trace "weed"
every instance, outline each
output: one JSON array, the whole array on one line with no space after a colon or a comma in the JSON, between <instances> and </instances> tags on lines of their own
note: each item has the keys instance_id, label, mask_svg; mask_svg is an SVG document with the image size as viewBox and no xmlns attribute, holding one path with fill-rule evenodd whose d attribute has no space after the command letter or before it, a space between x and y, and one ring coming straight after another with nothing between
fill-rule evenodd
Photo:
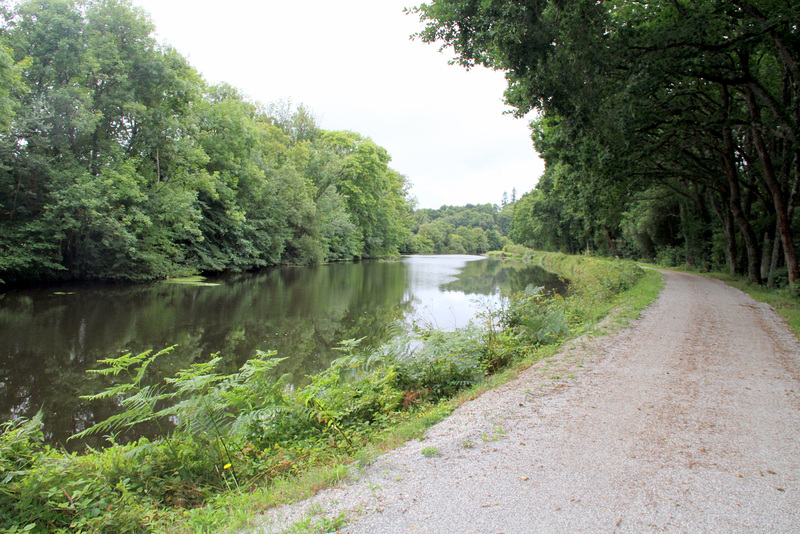
<instances>
[{"instance_id":1,"label":"weed","mask_svg":"<svg viewBox=\"0 0 800 534\"><path fill-rule=\"evenodd\" d=\"M42 445L41 417L2 424L0 431L0 530L103 532L171 531L177 534L239 528L266 507L305 498L321 488L336 484L349 474L348 465L367 465L380 451L421 435L424 429L444 418L460 403L509 378L536 359L556 352L559 342L624 302L625 316L634 317L657 294L660 282L657 273L644 275L622 262L541 254L539 259L573 279L569 296L548 298L533 287L507 300L496 310L486 310L482 328L474 325L452 332L421 330L398 338L378 350L361 349L358 339L342 342L340 358L324 371L311 377L308 387L290 392L272 373L278 361L270 354L259 354L230 376L217 371L219 356L204 364L194 365L163 382L153 384L147 368L161 353L148 352L104 360L104 368L95 372L115 378L114 386L96 396L117 398L123 412L85 431L109 435L110 447L75 455ZM143 422L159 425L166 419L178 424L173 432L165 432L157 439L119 445L114 437L130 426ZM295 532L335 531L346 523L344 515L330 519L308 518ZM506 432L498 423L491 434L482 433L483 443L500 439ZM441 455L437 447L425 447L421 453L430 459ZM461 446L471 448L474 442L465 439ZM617 294L627 289L624 301Z\"/></svg>"},{"instance_id":2,"label":"weed","mask_svg":"<svg viewBox=\"0 0 800 534\"><path fill-rule=\"evenodd\" d=\"M335 517L331 518L324 518L319 521L318 525L320 533L327 533L336 531L347 525L347 517L345 512L341 512L340 514Z\"/></svg>"},{"instance_id":3,"label":"weed","mask_svg":"<svg viewBox=\"0 0 800 534\"><path fill-rule=\"evenodd\" d=\"M383 491L383 488L379 485L375 483L369 482L369 487L371 494L373 497L377 497L378 493Z\"/></svg>"},{"instance_id":4,"label":"weed","mask_svg":"<svg viewBox=\"0 0 800 534\"><path fill-rule=\"evenodd\" d=\"M426 457L431 458L440 456L441 453L440 453L439 449L435 447L430 446L422 449L421 454Z\"/></svg>"}]
</instances>

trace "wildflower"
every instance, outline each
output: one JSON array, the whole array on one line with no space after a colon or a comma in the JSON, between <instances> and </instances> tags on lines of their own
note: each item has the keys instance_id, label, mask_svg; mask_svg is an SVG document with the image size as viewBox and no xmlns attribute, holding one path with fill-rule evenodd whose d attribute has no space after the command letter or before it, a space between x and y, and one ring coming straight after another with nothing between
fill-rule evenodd
<instances>
[{"instance_id":1,"label":"wildflower","mask_svg":"<svg viewBox=\"0 0 800 534\"><path fill-rule=\"evenodd\" d=\"M228 463L224 465L223 468L224 469L226 470L232 467L232 464L230 463Z\"/></svg>"}]
</instances>

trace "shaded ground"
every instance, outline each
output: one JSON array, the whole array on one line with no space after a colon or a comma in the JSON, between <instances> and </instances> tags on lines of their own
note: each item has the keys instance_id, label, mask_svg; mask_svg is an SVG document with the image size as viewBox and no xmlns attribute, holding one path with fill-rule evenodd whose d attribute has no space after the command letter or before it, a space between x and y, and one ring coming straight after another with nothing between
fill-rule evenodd
<instances>
[{"instance_id":1,"label":"shaded ground","mask_svg":"<svg viewBox=\"0 0 800 534\"><path fill-rule=\"evenodd\" d=\"M666 287L656 303L630 328L616 334L573 343L559 355L530 368L512 382L460 407L452 416L430 429L423 441L414 441L378 459L346 487L330 489L303 503L270 511L259 532L278 532L311 511L328 518L344 512L352 519L341 533L421 533L436 534L566 532L800 532L800 343L769 307L714 279L665 271Z\"/></svg>"}]
</instances>

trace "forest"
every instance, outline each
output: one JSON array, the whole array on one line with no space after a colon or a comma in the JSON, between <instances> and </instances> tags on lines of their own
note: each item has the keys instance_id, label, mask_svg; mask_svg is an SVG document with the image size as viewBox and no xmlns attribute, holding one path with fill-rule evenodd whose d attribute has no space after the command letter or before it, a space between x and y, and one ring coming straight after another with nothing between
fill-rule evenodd
<instances>
[{"instance_id":1,"label":"forest","mask_svg":"<svg viewBox=\"0 0 800 534\"><path fill-rule=\"evenodd\" d=\"M0 280L9 284L66 279L126 281L146 280L199 272L242 271L283 263L301 264L393 256L410 247L413 204L405 177L389 167L390 154L367 137L355 132L322 130L309 109L286 101L266 105L255 102L228 84L211 85L174 49L156 42L148 15L124 0L3 1L0 19Z\"/></svg>"},{"instance_id":2,"label":"forest","mask_svg":"<svg viewBox=\"0 0 800 534\"><path fill-rule=\"evenodd\" d=\"M515 202L510 238L533 248L577 253L584 251L743 274L752 282L765 282L771 285L796 284L800 275L797 256L798 216L796 212L800 174L800 37L798 0L667 0L663 1L531 0L491 1L439 0L410 9L426 23L417 38L452 52L453 61L467 68L482 66L504 72L508 83L504 98L520 117L532 112L533 144L546 162L546 171L534 189Z\"/></svg>"},{"instance_id":3,"label":"forest","mask_svg":"<svg viewBox=\"0 0 800 534\"><path fill-rule=\"evenodd\" d=\"M413 214L413 235L411 252L430 254L480 254L490 251L499 251L511 242L507 237L512 223L514 204L504 199L500 206L490 203L478 205L467 204L466 206L443 206L438 209L416 209Z\"/></svg>"},{"instance_id":4,"label":"forest","mask_svg":"<svg viewBox=\"0 0 800 534\"><path fill-rule=\"evenodd\" d=\"M453 52L455 62L469 68L481 66L505 72L508 83L504 98L518 116L532 116L532 142L547 164L533 190L500 203L416 210L407 178L390 167L390 153L362 133L323 130L308 107L285 101L263 105L227 84L209 85L181 54L155 40L148 15L125 0L3 1L0 21L0 280L8 284L67 279L137 281L197 273L250 270L278 264L301 264L396 256L401 253L482 253L516 243L543 250L608 255L745 275L751 281L775 286L798 283L798 190L800 186L800 37L797 27L799 0L595 1L436 1L408 9L426 24L415 37Z\"/></svg>"}]
</instances>

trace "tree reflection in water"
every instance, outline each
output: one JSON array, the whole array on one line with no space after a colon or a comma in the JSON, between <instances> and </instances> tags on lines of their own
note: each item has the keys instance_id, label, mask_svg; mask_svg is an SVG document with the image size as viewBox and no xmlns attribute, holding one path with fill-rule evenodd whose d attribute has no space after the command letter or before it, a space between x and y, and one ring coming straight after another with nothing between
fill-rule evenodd
<instances>
[{"instance_id":1,"label":"tree reflection in water","mask_svg":"<svg viewBox=\"0 0 800 534\"><path fill-rule=\"evenodd\" d=\"M43 408L45 430L48 442L65 444L68 436L112 415L118 407L114 401L86 403L78 397L105 389L107 379L85 373L96 366L98 359L177 345L174 351L153 363L150 380L158 381L218 352L224 359L219 372L232 373L259 350L274 350L284 359L277 371L292 384L303 385L307 375L325 368L337 354L333 349L341 340L366 337L364 342L375 347L386 341L399 321L410 322L422 309L431 314L431 304L444 302L449 306L432 321L448 323L448 316L458 312L462 327L477 310L468 307L475 295L521 290L529 283L541 285L536 267L465 256L440 256L436 257L409 257L399 261L371 261L303 267L282 267L249 274L226 275L207 280L205 285L160 283L122 287L93 285L8 292L0 298L0 401L3 417L30 417ZM83 442L93 446L103 445L104 437L95 437ZM155 428L138 428L140 434L155 435ZM118 438L123 441L137 437L125 434ZM80 448L82 444L70 442L68 448Z\"/></svg>"}]
</instances>

